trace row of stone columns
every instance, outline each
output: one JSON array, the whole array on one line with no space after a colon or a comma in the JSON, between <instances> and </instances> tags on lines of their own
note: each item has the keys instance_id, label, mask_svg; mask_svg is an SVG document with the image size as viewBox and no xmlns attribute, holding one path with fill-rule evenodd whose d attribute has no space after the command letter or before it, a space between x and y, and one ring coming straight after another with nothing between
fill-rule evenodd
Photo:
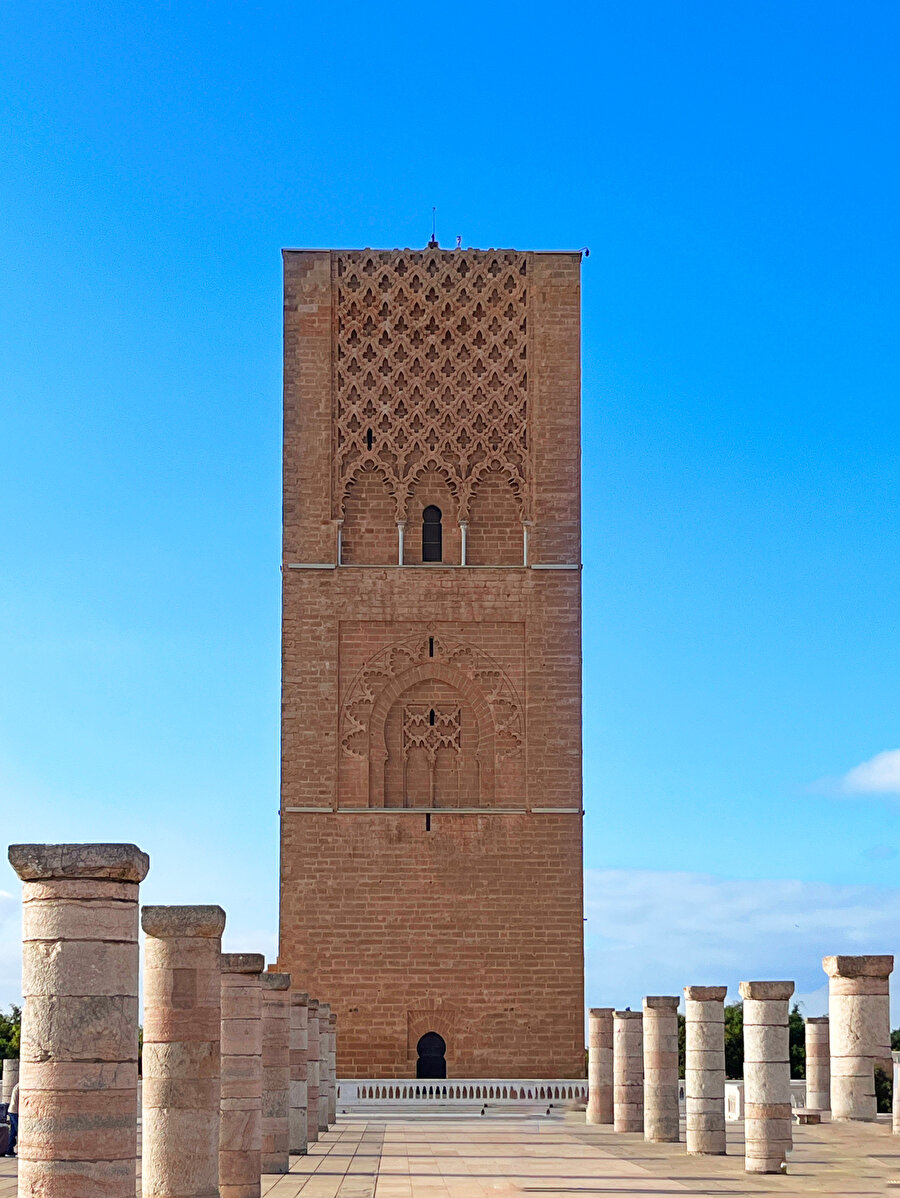
<instances>
[{"instance_id":1,"label":"row of stone columns","mask_svg":"<svg viewBox=\"0 0 900 1198\"><path fill-rule=\"evenodd\" d=\"M267 972L260 954L220 954L226 913L218 906L164 907L144 907L140 921L145 932L142 1175L143 1198L259 1198L261 1173L288 1172L290 1152L300 1152L333 1122L335 1017L328 1007L291 990L290 974ZM138 889L149 868L148 857L133 845L20 845L9 848L10 861L24 883L23 1008L18 1194L32 1198L133 1198L135 1190L138 1104ZM310 1107L309 1067L315 1061L315 1107Z\"/></svg>"},{"instance_id":2,"label":"row of stone columns","mask_svg":"<svg viewBox=\"0 0 900 1198\"><path fill-rule=\"evenodd\" d=\"M590 1123L612 1123L617 1132L642 1132L650 1142L679 1142L678 996L653 996L644 999L642 1012L593 1007L589 1015L589 1097L586 1120ZM745 982L740 985L744 1002L746 1171L759 1173L782 1171L791 1142L790 1073L788 1046L788 1001L793 991L792 982ZM720 1155L725 1153L725 1114L724 987L691 987L685 988L686 1018L686 1147L689 1154Z\"/></svg>"},{"instance_id":3,"label":"row of stone columns","mask_svg":"<svg viewBox=\"0 0 900 1198\"><path fill-rule=\"evenodd\" d=\"M890 1055L889 977L893 967L893 956L826 956L822 965L829 978L829 1016L806 1020L806 1107L814 1112L830 1110L834 1120L872 1120L876 1117L875 1068L898 1074L899 1057ZM589 1095L586 1122L613 1124L617 1131L643 1131L646 1140L675 1143L678 1139L677 996L646 997L642 1013L593 1007L589 1015ZM744 1051L745 1168L752 1173L782 1172L792 1140L791 1125L789 1036L789 1004L794 988L793 982L742 982ZM726 987L690 987L684 989L686 1020L686 1147L689 1154L725 1154L725 1109L724 1002ZM900 1134L900 1085L894 1085L894 1127Z\"/></svg>"}]
</instances>

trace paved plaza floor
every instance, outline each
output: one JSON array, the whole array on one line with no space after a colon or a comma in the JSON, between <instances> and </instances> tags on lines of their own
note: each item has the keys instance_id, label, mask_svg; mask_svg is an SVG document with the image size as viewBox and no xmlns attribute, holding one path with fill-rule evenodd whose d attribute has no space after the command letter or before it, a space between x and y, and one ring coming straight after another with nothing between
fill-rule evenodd
<instances>
[{"instance_id":1,"label":"paved plaza floor","mask_svg":"<svg viewBox=\"0 0 900 1198\"><path fill-rule=\"evenodd\" d=\"M262 1193L268 1198L510 1198L521 1195L541 1195L545 1198L570 1198L574 1195L741 1195L778 1194L785 1198L809 1194L863 1196L900 1193L900 1137L895 1140L887 1123L794 1127L795 1143L787 1177L750 1177L742 1171L741 1125L729 1125L729 1154L726 1158L686 1157L683 1145L646 1145L641 1137L583 1125L584 1113L543 1117L490 1113L486 1116L371 1115L339 1116L337 1127L311 1148L309 1156L292 1158L291 1174L263 1177ZM0 1198L16 1198L15 1159L0 1158Z\"/></svg>"}]
</instances>

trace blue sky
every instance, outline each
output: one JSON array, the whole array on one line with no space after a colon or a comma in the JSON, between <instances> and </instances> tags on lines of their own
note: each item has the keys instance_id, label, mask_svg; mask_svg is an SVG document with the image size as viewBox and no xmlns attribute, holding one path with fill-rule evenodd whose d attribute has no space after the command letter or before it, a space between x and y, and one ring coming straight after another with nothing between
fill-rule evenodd
<instances>
[{"instance_id":1,"label":"blue sky","mask_svg":"<svg viewBox=\"0 0 900 1198\"><path fill-rule=\"evenodd\" d=\"M444 244L592 249L583 269L586 848L590 1003L624 1003L711 977L794 976L803 995L820 991L822 952L897 949L900 757L842 782L861 763L898 749L898 307L898 8L890 3L653 3L340 6L10 3L0 12L0 401L3 411L0 492L0 784L8 840L132 839L152 854L147 902L224 901L231 947L275 950L278 795L281 246L424 245L434 204ZM0 1002L17 996L17 879L1 870Z\"/></svg>"}]
</instances>

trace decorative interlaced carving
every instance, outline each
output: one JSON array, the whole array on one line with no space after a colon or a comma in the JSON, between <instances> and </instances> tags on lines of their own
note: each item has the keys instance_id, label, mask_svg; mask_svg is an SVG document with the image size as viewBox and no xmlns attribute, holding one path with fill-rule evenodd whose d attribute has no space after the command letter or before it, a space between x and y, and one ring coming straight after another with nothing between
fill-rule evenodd
<instances>
[{"instance_id":1,"label":"decorative interlaced carving","mask_svg":"<svg viewBox=\"0 0 900 1198\"><path fill-rule=\"evenodd\" d=\"M512 756L521 750L523 739L521 704L511 681L499 664L480 649L436 636L417 636L390 645L379 651L360 669L350 685L341 712L341 747L344 754L359 759L366 759L368 752L369 722L373 707L379 695L392 680L420 666L445 664L452 667L461 677L476 682L490 709L498 759Z\"/></svg>"},{"instance_id":2,"label":"decorative interlaced carving","mask_svg":"<svg viewBox=\"0 0 900 1198\"><path fill-rule=\"evenodd\" d=\"M461 712L459 707L437 704L406 704L403 713L403 753L406 758L412 748L424 749L429 762L433 764L440 749L449 749L459 754L461 746Z\"/></svg>"},{"instance_id":3,"label":"decorative interlaced carving","mask_svg":"<svg viewBox=\"0 0 900 1198\"><path fill-rule=\"evenodd\" d=\"M428 469L442 473L457 499L460 519L466 519L470 500L480 478L489 471L501 474L514 490L523 518L528 516L528 258L513 251L429 251L348 251L333 255L336 320L335 498L338 514L342 513L348 487L361 471L378 471L384 474L396 503L398 519L405 519L409 497L417 478Z\"/></svg>"}]
</instances>

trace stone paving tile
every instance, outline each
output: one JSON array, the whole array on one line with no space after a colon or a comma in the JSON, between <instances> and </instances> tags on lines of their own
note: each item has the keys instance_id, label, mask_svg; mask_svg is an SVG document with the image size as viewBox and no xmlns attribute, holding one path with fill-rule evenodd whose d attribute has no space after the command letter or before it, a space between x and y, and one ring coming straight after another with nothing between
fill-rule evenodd
<instances>
[{"instance_id":1,"label":"stone paving tile","mask_svg":"<svg viewBox=\"0 0 900 1198\"><path fill-rule=\"evenodd\" d=\"M787 1177L753 1177L743 1173L741 1125L730 1124L727 1157L687 1157L682 1145L649 1145L638 1135L618 1135L608 1128L585 1126L582 1115L523 1118L498 1114L483 1118L447 1118L346 1116L303 1157L292 1157L290 1174L263 1177L262 1192L265 1198L520 1198L529 1194L547 1198L579 1198L649 1195L709 1196L778 1194L783 1198L802 1198L811 1194L863 1198L900 1193L900 1138L893 1138L889 1124L828 1124L794 1129L795 1143ZM0 1198L16 1198L16 1160L0 1157Z\"/></svg>"}]
</instances>

